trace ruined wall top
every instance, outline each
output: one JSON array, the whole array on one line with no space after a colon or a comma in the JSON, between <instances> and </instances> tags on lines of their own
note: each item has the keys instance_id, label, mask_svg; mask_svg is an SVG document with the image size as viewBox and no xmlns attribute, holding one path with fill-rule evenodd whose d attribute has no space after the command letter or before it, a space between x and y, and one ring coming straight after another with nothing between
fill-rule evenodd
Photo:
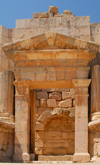
<instances>
[{"instance_id":1,"label":"ruined wall top","mask_svg":"<svg viewBox=\"0 0 100 165\"><path fill-rule=\"evenodd\" d=\"M19 28L31 28L31 27L35 28L39 28L44 27L44 28L48 26L48 28L61 27L70 28L72 26L89 26L90 24L90 16L87 16L75 17L70 10L64 10L63 14L59 14L58 9L58 7L56 6L49 6L49 12L42 12L38 13L38 12L33 13L33 18L31 19L24 19L16 20L16 26L17 30Z\"/></svg>"}]
</instances>

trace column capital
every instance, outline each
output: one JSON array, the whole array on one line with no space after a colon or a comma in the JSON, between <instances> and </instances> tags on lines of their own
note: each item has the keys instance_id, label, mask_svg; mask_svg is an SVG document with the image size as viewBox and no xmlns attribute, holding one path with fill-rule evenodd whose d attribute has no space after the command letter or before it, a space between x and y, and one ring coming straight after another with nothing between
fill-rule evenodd
<instances>
[{"instance_id":1,"label":"column capital","mask_svg":"<svg viewBox=\"0 0 100 165\"><path fill-rule=\"evenodd\" d=\"M25 98L25 96L29 97L29 93L30 89L29 91L30 81L26 80L24 81L14 81L14 83L13 83L15 86L15 93L16 91L15 96L19 97L20 95L20 97L24 96Z\"/></svg>"},{"instance_id":2,"label":"column capital","mask_svg":"<svg viewBox=\"0 0 100 165\"><path fill-rule=\"evenodd\" d=\"M79 87L84 88L88 87L90 85L91 79L73 79L72 82L75 88Z\"/></svg>"},{"instance_id":3,"label":"column capital","mask_svg":"<svg viewBox=\"0 0 100 165\"><path fill-rule=\"evenodd\" d=\"M12 83L16 86L14 87L29 87L30 86L30 82L32 81L29 80L26 80L22 81L15 81Z\"/></svg>"}]
</instances>

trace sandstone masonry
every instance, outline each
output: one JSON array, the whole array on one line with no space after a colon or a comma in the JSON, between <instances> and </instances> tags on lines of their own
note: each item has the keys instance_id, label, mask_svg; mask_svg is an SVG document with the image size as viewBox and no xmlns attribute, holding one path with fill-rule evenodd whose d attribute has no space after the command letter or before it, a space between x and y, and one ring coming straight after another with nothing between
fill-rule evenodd
<instances>
[{"instance_id":1,"label":"sandstone masonry","mask_svg":"<svg viewBox=\"0 0 100 165\"><path fill-rule=\"evenodd\" d=\"M57 6L50 6L48 12L33 13L33 18L16 20L16 27L12 29L8 29L0 25L0 162L31 162L37 159L41 161L63 161L83 162L96 161L100 154L100 77L100 55L99 51L100 37L100 23L90 23L90 16L84 16L76 17L70 10L64 10L63 14L60 14Z\"/></svg>"}]
</instances>

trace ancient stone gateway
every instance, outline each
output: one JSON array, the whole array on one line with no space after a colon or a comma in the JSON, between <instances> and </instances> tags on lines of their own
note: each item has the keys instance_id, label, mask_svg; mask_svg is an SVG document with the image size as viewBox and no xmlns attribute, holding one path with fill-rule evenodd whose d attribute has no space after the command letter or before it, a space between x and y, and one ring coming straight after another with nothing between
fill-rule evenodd
<instances>
[{"instance_id":1,"label":"ancient stone gateway","mask_svg":"<svg viewBox=\"0 0 100 165\"><path fill-rule=\"evenodd\" d=\"M59 155L58 159L56 156L55 157L57 161L61 155L63 156L61 159L65 158L66 161L66 155L70 155L69 159L75 162L90 162L90 153L88 153L88 89L91 81L88 77L90 68L88 65L91 60L95 57L98 51L99 47L97 44L91 42L83 41L79 39L53 32L48 32L37 36L27 39L13 43L8 44L3 47L3 51L4 50L8 59L13 60L14 64L15 64L14 68L15 82L14 80L15 90L15 138L14 161L21 161L25 162L30 160L30 151L39 155L39 160L46 160L46 157L49 161L50 159L49 155ZM35 114L35 105L38 104L39 99L42 107L47 107L44 112L43 110L38 117ZM54 87L56 91L50 93L50 90L45 93L45 89L54 89ZM74 91L75 88L75 105L73 100L74 98L73 94L71 90ZM36 96L34 90L38 89ZM72 109L72 100L74 105ZM35 104L35 99L38 101ZM46 155L45 158L41 156ZM43 89L41 92L39 89ZM67 91L68 88L70 91ZM35 122L36 116L37 118Z\"/></svg>"}]
</instances>

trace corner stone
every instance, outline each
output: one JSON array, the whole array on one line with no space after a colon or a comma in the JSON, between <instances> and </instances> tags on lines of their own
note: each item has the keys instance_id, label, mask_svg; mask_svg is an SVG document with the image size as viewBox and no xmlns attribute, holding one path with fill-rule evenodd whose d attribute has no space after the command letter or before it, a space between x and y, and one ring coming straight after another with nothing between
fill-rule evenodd
<instances>
[{"instance_id":1,"label":"corner stone","mask_svg":"<svg viewBox=\"0 0 100 165\"><path fill-rule=\"evenodd\" d=\"M73 156L73 162L76 163L77 162L82 163L86 163L90 161L90 154L88 153L75 153Z\"/></svg>"}]
</instances>

